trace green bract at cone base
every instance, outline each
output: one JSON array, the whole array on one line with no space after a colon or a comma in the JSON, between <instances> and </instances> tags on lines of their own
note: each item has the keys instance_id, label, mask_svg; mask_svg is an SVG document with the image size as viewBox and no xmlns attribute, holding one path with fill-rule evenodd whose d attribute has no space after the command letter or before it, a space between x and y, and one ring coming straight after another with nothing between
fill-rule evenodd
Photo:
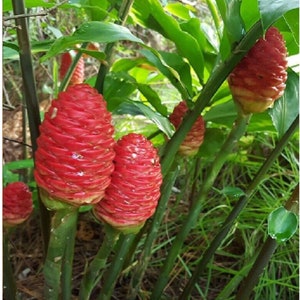
<instances>
[{"instance_id":1,"label":"green bract at cone base","mask_svg":"<svg viewBox=\"0 0 300 300\"><path fill-rule=\"evenodd\" d=\"M52 196L45 190L41 188L39 188L39 191L41 199L45 206L48 210L61 210L70 208L75 207L79 207L79 205L73 205L69 203L65 202L65 200L57 197Z\"/></svg>"}]
</instances>

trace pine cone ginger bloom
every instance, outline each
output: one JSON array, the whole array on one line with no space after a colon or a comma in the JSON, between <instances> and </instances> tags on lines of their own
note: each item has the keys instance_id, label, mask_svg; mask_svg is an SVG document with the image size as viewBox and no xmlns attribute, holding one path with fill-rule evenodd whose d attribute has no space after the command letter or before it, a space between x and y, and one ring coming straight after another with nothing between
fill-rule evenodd
<instances>
[{"instance_id":1,"label":"pine cone ginger bloom","mask_svg":"<svg viewBox=\"0 0 300 300\"><path fill-rule=\"evenodd\" d=\"M160 194L160 188L162 181L161 169L157 152L150 141L140 134L131 133L121 138L117 143L115 147L116 156L115 159L115 169L112 175L112 180L110 185L106 190L104 199L97 204L94 208L95 216L109 224L113 227L124 232L137 232L143 225L146 220L152 216L156 208Z\"/></svg>"},{"instance_id":2,"label":"pine cone ginger bloom","mask_svg":"<svg viewBox=\"0 0 300 300\"><path fill-rule=\"evenodd\" d=\"M57 100L53 100L49 111L45 114L45 118L40 127L40 135L37 140L38 148L35 154L35 169L34 174L37 184L40 188L42 199L45 200L51 198L45 205L49 208L57 209L54 199L77 206L96 203L102 199L105 190L110 183L112 173L114 168L113 161L115 154L113 148L115 143L113 137L113 127L111 123L111 115L106 108L106 103L101 95L94 89L86 84L81 84L68 87L66 91L59 94Z\"/></svg>"},{"instance_id":3,"label":"pine cone ginger bloom","mask_svg":"<svg viewBox=\"0 0 300 300\"><path fill-rule=\"evenodd\" d=\"M74 58L76 54L76 53L73 49L72 51L66 52L61 55L61 59L59 71L59 77L60 81L62 81L70 67ZM83 83L84 79L84 58L80 56L79 60L76 65L72 75L69 82L69 85L73 85Z\"/></svg>"},{"instance_id":4,"label":"pine cone ginger bloom","mask_svg":"<svg viewBox=\"0 0 300 300\"><path fill-rule=\"evenodd\" d=\"M186 136L179 148L179 153L184 156L192 156L198 153L199 148L203 142L205 131L205 123L203 117L200 115ZM181 124L184 117L188 111L187 105L185 101L181 101L174 109L172 113L169 117L170 122L174 125L176 131Z\"/></svg>"},{"instance_id":5,"label":"pine cone ginger bloom","mask_svg":"<svg viewBox=\"0 0 300 300\"><path fill-rule=\"evenodd\" d=\"M3 190L3 222L5 226L13 226L21 223L28 219L33 210L32 195L28 187L25 183L21 182L14 182L8 184Z\"/></svg>"},{"instance_id":6,"label":"pine cone ginger bloom","mask_svg":"<svg viewBox=\"0 0 300 300\"><path fill-rule=\"evenodd\" d=\"M234 99L245 114L260 112L262 112L273 105L274 101L281 97L284 93L286 78L287 80L287 52L283 38L280 33L275 27L271 27L267 31L264 38L259 39L244 58L239 63L228 77L228 83Z\"/></svg>"}]
</instances>

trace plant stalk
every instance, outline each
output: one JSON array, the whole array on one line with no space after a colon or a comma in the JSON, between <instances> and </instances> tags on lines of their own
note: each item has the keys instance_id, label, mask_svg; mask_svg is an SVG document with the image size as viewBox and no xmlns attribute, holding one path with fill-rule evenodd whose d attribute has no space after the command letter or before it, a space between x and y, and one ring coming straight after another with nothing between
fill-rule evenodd
<instances>
[{"instance_id":1,"label":"plant stalk","mask_svg":"<svg viewBox=\"0 0 300 300\"><path fill-rule=\"evenodd\" d=\"M298 126L299 120L299 114L298 116L291 125L290 127L277 144L275 148L263 164L247 189L244 196L242 196L226 219L223 224L221 229L210 244L210 245L204 253L195 270L192 276L185 287L181 295L181 299L188 299L189 296L196 282L202 274L215 252L221 244L223 240L227 235L234 223L240 213L247 204L250 198L265 175L268 171L271 166L280 154L288 142L290 138L294 133Z\"/></svg>"},{"instance_id":2,"label":"plant stalk","mask_svg":"<svg viewBox=\"0 0 300 300\"><path fill-rule=\"evenodd\" d=\"M19 53L23 84L25 103L26 103L29 125L32 148L32 152L33 158L37 147L37 139L39 135L39 126L41 122L40 117L38 96L37 96L35 79L32 61L31 50L27 22L27 18L16 18L15 20L17 31L17 36L19 47ZM44 205L39 196L38 197L39 211L41 228L44 250L44 254L46 254L49 240L50 222L50 216L49 212ZM24 0L12 0L13 10L15 15L21 15L25 13Z\"/></svg>"},{"instance_id":3,"label":"plant stalk","mask_svg":"<svg viewBox=\"0 0 300 300\"><path fill-rule=\"evenodd\" d=\"M60 86L59 87L59 92L64 91L67 87L69 83L73 73L74 73L76 66L82 55L83 54L79 51L78 51L75 56L71 63L71 64L64 77L61 82ZM86 48L88 44L87 42L82 44L81 48Z\"/></svg>"},{"instance_id":4,"label":"plant stalk","mask_svg":"<svg viewBox=\"0 0 300 300\"><path fill-rule=\"evenodd\" d=\"M75 241L77 229L77 222L79 210L75 208L68 217L69 218L67 228L67 232L64 238L65 238L66 242L65 249L63 256L62 269L62 277L61 281L62 289L62 299L67 300L71 299L72 295L71 296L72 288L72 282L73 262L75 245Z\"/></svg>"},{"instance_id":5,"label":"plant stalk","mask_svg":"<svg viewBox=\"0 0 300 300\"><path fill-rule=\"evenodd\" d=\"M235 299L240 300L245 300L249 299L250 295L258 281L260 276L270 260L278 245L275 239L273 239L269 236L268 236L257 258L247 276L241 285L236 295ZM285 206L286 210L290 210L298 206L299 200L299 184L298 184ZM298 209L294 209L296 214L298 214Z\"/></svg>"},{"instance_id":6,"label":"plant stalk","mask_svg":"<svg viewBox=\"0 0 300 300\"><path fill-rule=\"evenodd\" d=\"M114 48L116 44L116 42L112 42L114 43L108 43L105 48L106 62L105 64L102 63L99 69L95 85L95 87L101 95L104 91L104 82L106 75L108 72L112 63L113 54L114 52ZM119 12L119 21L115 23L123 26L125 23L127 19L130 9L133 4L134 0L123 0Z\"/></svg>"},{"instance_id":7,"label":"plant stalk","mask_svg":"<svg viewBox=\"0 0 300 300\"><path fill-rule=\"evenodd\" d=\"M151 252L153 243L157 236L158 231L166 210L168 201L172 191L172 188L178 175L179 169L177 168L173 171L168 173L166 177L161 188L161 197L159 201L161 209L160 210L156 210L154 219L157 220L151 222L149 234L148 234L141 254L137 264L133 272L130 284L130 292L128 296L128 300L132 300L136 299L142 279L146 269L151 257Z\"/></svg>"},{"instance_id":8,"label":"plant stalk","mask_svg":"<svg viewBox=\"0 0 300 300\"><path fill-rule=\"evenodd\" d=\"M110 300L118 277L122 269L124 262L124 258L125 258L129 248L134 239L135 235L136 234L125 234L127 235L122 234L116 246L117 250L114 259L111 264L105 276L105 278L103 286L99 295L98 300Z\"/></svg>"},{"instance_id":9,"label":"plant stalk","mask_svg":"<svg viewBox=\"0 0 300 300\"><path fill-rule=\"evenodd\" d=\"M3 294L5 299L10 300L16 300L17 294L16 284L10 259L8 245L8 232L4 232L3 239Z\"/></svg>"},{"instance_id":10,"label":"plant stalk","mask_svg":"<svg viewBox=\"0 0 300 300\"><path fill-rule=\"evenodd\" d=\"M78 214L78 208L69 206L69 207L55 211L52 220L51 232L48 250L43 271L45 280L45 288L44 293L45 299L54 300L59 299L68 300L70 299L72 276L72 269L74 246L75 231ZM69 255L69 257L65 257L65 255Z\"/></svg>"},{"instance_id":11,"label":"plant stalk","mask_svg":"<svg viewBox=\"0 0 300 300\"><path fill-rule=\"evenodd\" d=\"M160 298L167 283L169 275L174 265L174 263L189 232L196 222L202 207L201 205L205 200L209 191L213 185L216 178L219 172L223 166L229 154L231 154L238 141L244 134L251 116L252 115L244 115L239 113L232 129L226 140L209 169L208 173L202 184L202 186L197 201L194 202L187 217L175 239L162 268L159 276L154 288L150 299L155 300Z\"/></svg>"},{"instance_id":12,"label":"plant stalk","mask_svg":"<svg viewBox=\"0 0 300 300\"><path fill-rule=\"evenodd\" d=\"M86 270L83 278L81 282L79 300L87 300L89 299L94 288L97 284L101 278L106 266L107 259L120 235L120 232L113 228L109 225L105 225L105 237L103 242L98 252L95 257L89 265L87 270Z\"/></svg>"}]
</instances>

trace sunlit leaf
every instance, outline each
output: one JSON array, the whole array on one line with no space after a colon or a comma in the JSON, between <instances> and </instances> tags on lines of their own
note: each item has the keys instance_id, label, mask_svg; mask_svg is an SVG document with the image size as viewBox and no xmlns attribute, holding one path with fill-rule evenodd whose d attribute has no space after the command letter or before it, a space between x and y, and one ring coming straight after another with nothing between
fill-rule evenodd
<instances>
[{"instance_id":1,"label":"sunlit leaf","mask_svg":"<svg viewBox=\"0 0 300 300\"><path fill-rule=\"evenodd\" d=\"M199 79L202 80L203 79L204 65L204 60L202 51L194 37L189 34L181 29L179 23L171 16L166 13L158 0L135 0L133 7L133 12L135 17L135 21L139 22L142 25L157 31L158 32L168 39L174 42L177 48L178 54L179 54L188 59L191 65L195 71Z\"/></svg>"},{"instance_id":2,"label":"sunlit leaf","mask_svg":"<svg viewBox=\"0 0 300 300\"><path fill-rule=\"evenodd\" d=\"M196 10L191 6L189 6L185 4L179 3L168 3L165 7L164 6L165 10L169 12L173 15L181 18L186 20L190 19L193 14L192 15L191 9Z\"/></svg>"},{"instance_id":3,"label":"sunlit leaf","mask_svg":"<svg viewBox=\"0 0 300 300\"><path fill-rule=\"evenodd\" d=\"M287 210L283 207L279 207L279 208L275 210L269 215L268 220L268 234L279 243L285 242L293 236L297 230L298 226L298 219L295 213L292 212Z\"/></svg>"},{"instance_id":4,"label":"sunlit leaf","mask_svg":"<svg viewBox=\"0 0 300 300\"><path fill-rule=\"evenodd\" d=\"M170 138L173 134L174 130L167 117L165 117L144 104L140 102L134 101L126 101L121 104L114 112L116 114L124 114L139 115L143 115L145 116L154 123L156 124L156 126Z\"/></svg>"}]
</instances>

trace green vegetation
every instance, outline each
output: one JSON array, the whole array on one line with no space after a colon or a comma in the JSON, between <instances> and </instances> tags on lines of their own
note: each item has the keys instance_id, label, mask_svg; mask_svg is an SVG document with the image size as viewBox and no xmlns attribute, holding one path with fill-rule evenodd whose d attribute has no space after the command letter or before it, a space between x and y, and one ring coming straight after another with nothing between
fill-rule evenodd
<instances>
[{"instance_id":1,"label":"green vegetation","mask_svg":"<svg viewBox=\"0 0 300 300\"><path fill-rule=\"evenodd\" d=\"M299 4L295 1L227 1L223 0L211 1L107 0L103 1L85 0L55 2L33 1L18 1L4 0L3 5L3 65L4 87L3 112L4 117L3 134L3 186L13 181L25 181L32 190L35 210L30 220L6 234L5 250L9 252L15 279L10 278L11 286L17 286L17 299L59 297L59 286L63 287L63 299L91 294L91 299L110 299L110 294L119 299L246 299L246 293L253 299L296 299L299 295L298 181L299 134L298 130L299 88ZM67 229L56 218L55 228L74 237L77 222L88 219L96 233L93 239L93 249L86 250L85 241L77 237L73 248L60 256L74 256L74 264L61 262L63 277L53 284L49 279L49 265L43 270L46 253L57 246L49 237L54 225L49 223L52 216L40 200L33 173L38 127L45 114L45 104L56 98L69 79L59 80L60 55L68 50L76 50L76 60L83 56L85 61L85 81L103 94L113 118L116 140L131 132L144 134L157 148L160 156L163 176L162 194L156 211L137 235L118 234L113 235L92 217L92 206L80 207L77 221L77 210ZM226 79L233 69L270 26L275 26L286 41L289 65L285 92L272 107L261 113L245 115L236 107ZM195 157L182 157L176 152L200 113L206 122L204 141ZM181 100L186 100L190 109L177 132L167 117ZM283 206L292 215L290 223L268 223L269 216ZM36 236L44 246L29 264L29 249L33 248L33 238L25 241L22 234ZM43 286L34 294L35 281L42 283L43 272L55 289L43 294ZM95 292L81 288L82 279L90 264L94 278L86 278ZM262 272L252 277L255 282L252 290L248 273L253 272L252 265ZM96 272L98 262L91 263L100 248L101 268ZM261 248L270 254L259 262ZM67 78L77 65L74 60ZM28 267L30 276L21 273ZM24 29L18 31L14 21ZM91 43L97 46L94 50L88 47ZM29 285L24 288L25 278Z\"/></svg>"}]
</instances>

